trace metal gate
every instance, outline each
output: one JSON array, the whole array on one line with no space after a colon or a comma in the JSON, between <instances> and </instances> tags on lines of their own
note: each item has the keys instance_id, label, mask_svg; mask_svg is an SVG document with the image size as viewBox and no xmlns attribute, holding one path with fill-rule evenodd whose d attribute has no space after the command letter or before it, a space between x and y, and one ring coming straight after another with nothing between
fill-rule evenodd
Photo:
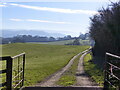
<instances>
[{"instance_id":1,"label":"metal gate","mask_svg":"<svg viewBox=\"0 0 120 90\"><path fill-rule=\"evenodd\" d=\"M105 74L104 78L105 76L104 83L104 89L107 90L112 90L110 89L115 90L113 89L118 90L120 90L120 57L109 53L106 53L105 69L105 71L104 76Z\"/></svg>"},{"instance_id":2,"label":"metal gate","mask_svg":"<svg viewBox=\"0 0 120 90\"><path fill-rule=\"evenodd\" d=\"M2 70L0 70L0 74L2 78L2 83L0 85L1 90L3 88L4 90L4 88L8 90L16 89L17 88L21 88L23 86L24 82L24 76L25 62L25 53L22 53L13 57L9 56L4 57L0 57L0 61L2 65Z\"/></svg>"}]
</instances>

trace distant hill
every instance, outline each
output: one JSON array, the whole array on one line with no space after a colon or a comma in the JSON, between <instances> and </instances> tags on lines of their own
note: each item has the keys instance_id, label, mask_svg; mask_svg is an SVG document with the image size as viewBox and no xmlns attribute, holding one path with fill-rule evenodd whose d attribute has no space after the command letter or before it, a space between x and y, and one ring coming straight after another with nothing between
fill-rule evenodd
<instances>
[{"instance_id":1,"label":"distant hill","mask_svg":"<svg viewBox=\"0 0 120 90\"><path fill-rule=\"evenodd\" d=\"M8 37L12 37L18 35L28 35L37 36L35 35L40 36L44 36L51 37L49 36L56 37L63 37L66 35L59 33L51 33L47 32L40 30L42 31L36 30L2 30L2 37L7 38Z\"/></svg>"}]
</instances>

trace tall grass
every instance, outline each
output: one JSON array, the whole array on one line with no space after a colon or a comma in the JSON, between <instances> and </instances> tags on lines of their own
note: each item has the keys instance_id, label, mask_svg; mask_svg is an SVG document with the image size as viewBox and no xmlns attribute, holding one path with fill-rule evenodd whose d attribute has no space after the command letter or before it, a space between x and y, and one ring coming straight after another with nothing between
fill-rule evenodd
<instances>
[{"instance_id":1,"label":"tall grass","mask_svg":"<svg viewBox=\"0 0 120 90\"><path fill-rule=\"evenodd\" d=\"M44 80L47 77L52 74L66 65L73 56L82 51L86 49L87 48L89 47L87 46L72 46L56 45L50 45L36 44L20 43L16 43L14 44L7 44L2 46L3 52L2 51L4 57L5 56L14 56L23 52L27 53L26 54L26 58L25 73L25 86L28 86L33 85Z\"/></svg>"}]
</instances>

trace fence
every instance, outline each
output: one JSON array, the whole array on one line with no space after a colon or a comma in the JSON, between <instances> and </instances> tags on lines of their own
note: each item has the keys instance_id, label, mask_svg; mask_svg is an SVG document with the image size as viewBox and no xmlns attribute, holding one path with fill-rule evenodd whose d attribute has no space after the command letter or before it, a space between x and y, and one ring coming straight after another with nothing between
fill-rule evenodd
<instances>
[{"instance_id":1,"label":"fence","mask_svg":"<svg viewBox=\"0 0 120 90\"><path fill-rule=\"evenodd\" d=\"M22 53L13 57L8 56L4 57L0 57L0 61L4 62L4 64L2 66L4 66L4 70L3 67L2 68L2 70L0 70L0 74L2 74L1 77L2 75L2 79L4 79L0 85L1 88L6 88L8 90L12 90L13 87L13 89L20 88L23 86L24 82L24 76L25 62L25 53ZM6 77L3 77L4 76Z\"/></svg>"},{"instance_id":2,"label":"fence","mask_svg":"<svg viewBox=\"0 0 120 90\"><path fill-rule=\"evenodd\" d=\"M104 88L105 90L109 90L113 89L120 90L120 57L109 53L106 53L105 69L105 71L104 76L105 74L104 78L105 76L104 81Z\"/></svg>"}]
</instances>

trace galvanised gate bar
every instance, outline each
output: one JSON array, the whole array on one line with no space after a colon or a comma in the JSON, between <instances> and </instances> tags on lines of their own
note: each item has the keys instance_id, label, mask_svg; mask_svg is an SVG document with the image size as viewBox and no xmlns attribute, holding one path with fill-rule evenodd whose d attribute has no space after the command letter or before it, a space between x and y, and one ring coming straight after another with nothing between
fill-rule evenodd
<instances>
[{"instance_id":1,"label":"galvanised gate bar","mask_svg":"<svg viewBox=\"0 0 120 90\"><path fill-rule=\"evenodd\" d=\"M24 76L25 62L25 53L22 53L13 57L9 56L4 57L0 57L0 62L2 62L2 70L0 70L0 72L2 79L2 83L0 85L1 90L3 88L4 90L4 88L8 90L12 90L13 87L13 89L20 88L23 86L24 82Z\"/></svg>"},{"instance_id":2,"label":"galvanised gate bar","mask_svg":"<svg viewBox=\"0 0 120 90\"><path fill-rule=\"evenodd\" d=\"M120 90L120 57L116 55L114 55L110 53L106 53L105 69L105 71L104 76L105 74L104 79L104 88L105 90L109 90L113 89Z\"/></svg>"}]
</instances>

